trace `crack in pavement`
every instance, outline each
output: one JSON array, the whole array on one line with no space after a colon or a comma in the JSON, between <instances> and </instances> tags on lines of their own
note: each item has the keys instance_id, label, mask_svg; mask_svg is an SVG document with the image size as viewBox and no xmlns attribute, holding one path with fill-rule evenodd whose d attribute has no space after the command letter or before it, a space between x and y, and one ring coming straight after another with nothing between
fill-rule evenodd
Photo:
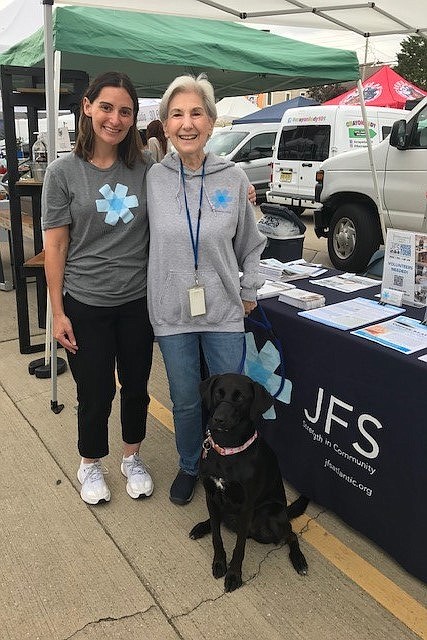
<instances>
[{"instance_id":1,"label":"crack in pavement","mask_svg":"<svg viewBox=\"0 0 427 640\"><path fill-rule=\"evenodd\" d=\"M157 604L151 604L147 609L143 610L117 617L110 617L100 618L97 620L91 621L87 623L82 627L73 632L70 636L68 636L63 640L70 640L89 627L95 625L97 625L103 622L113 622L120 621L133 618L138 615L148 613L152 609L158 609Z\"/></svg>"}]
</instances>

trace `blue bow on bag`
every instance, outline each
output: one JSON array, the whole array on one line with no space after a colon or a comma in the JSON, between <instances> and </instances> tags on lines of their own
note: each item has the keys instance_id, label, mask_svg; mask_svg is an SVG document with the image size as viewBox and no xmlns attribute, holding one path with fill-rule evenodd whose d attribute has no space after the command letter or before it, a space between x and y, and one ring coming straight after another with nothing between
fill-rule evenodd
<instances>
[{"instance_id":1,"label":"blue bow on bag","mask_svg":"<svg viewBox=\"0 0 427 640\"><path fill-rule=\"evenodd\" d=\"M259 302L257 308L261 317L261 322L249 316L247 320L267 332L270 339L265 342L262 348L258 351L255 341L253 332L245 332L244 356L243 354L242 372L253 380L264 386L275 399L286 404L290 404L292 388L292 382L285 378L285 374L284 357L281 342L274 334L271 323L267 319L265 312ZM273 405L267 412L263 414L263 418L271 420L276 418L276 413ZM279 374L275 373L279 367Z\"/></svg>"}]
</instances>

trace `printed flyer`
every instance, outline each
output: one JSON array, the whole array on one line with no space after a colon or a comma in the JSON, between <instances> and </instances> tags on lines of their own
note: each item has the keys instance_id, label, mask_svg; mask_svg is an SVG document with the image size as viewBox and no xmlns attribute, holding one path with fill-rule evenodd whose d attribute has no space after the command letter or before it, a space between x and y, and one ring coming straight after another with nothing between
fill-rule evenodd
<instances>
[{"instance_id":1,"label":"printed flyer","mask_svg":"<svg viewBox=\"0 0 427 640\"><path fill-rule=\"evenodd\" d=\"M427 305L427 234L393 229L389 229L387 233L382 284L382 289L387 288L403 292L403 302L418 307Z\"/></svg>"}]
</instances>

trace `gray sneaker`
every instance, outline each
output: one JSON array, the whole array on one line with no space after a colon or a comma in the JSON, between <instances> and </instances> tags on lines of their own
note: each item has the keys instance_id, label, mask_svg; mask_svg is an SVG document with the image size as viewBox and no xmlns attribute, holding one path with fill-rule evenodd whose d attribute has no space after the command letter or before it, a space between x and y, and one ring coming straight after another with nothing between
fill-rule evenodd
<instances>
[{"instance_id":1,"label":"gray sneaker","mask_svg":"<svg viewBox=\"0 0 427 640\"><path fill-rule=\"evenodd\" d=\"M82 486L80 494L82 499L87 503L93 505L103 502L109 502L111 497L110 491L104 479L104 471L101 463L99 460L84 467L80 466L77 473L77 477Z\"/></svg>"},{"instance_id":2,"label":"gray sneaker","mask_svg":"<svg viewBox=\"0 0 427 640\"><path fill-rule=\"evenodd\" d=\"M152 479L146 467L137 453L135 453L131 457L122 459L121 468L121 472L127 479L126 490L129 496L135 499L142 497L148 497L153 493L154 487Z\"/></svg>"}]
</instances>

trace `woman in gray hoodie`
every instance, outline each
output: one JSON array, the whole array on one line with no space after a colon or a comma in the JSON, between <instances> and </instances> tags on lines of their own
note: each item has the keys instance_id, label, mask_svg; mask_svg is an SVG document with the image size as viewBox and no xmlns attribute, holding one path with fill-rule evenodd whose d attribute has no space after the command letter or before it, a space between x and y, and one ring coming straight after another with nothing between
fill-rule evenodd
<instances>
[{"instance_id":1,"label":"woman in gray hoodie","mask_svg":"<svg viewBox=\"0 0 427 640\"><path fill-rule=\"evenodd\" d=\"M176 151L166 156L161 163L154 165L147 176L147 197L149 204L150 241L148 275L148 302L150 319L164 358L170 387L180 468L170 490L170 499L177 504L186 504L193 498L203 438L202 412L199 393L201 352L211 375L233 371L238 372L241 366L244 336L244 318L256 305L256 292L263 282L259 275L259 261L266 239L257 229L254 210L247 198L249 184L245 173L229 161L203 151L217 117L212 85L203 77L180 76L173 81L164 94L160 106L160 116L166 133Z\"/></svg>"}]
</instances>

